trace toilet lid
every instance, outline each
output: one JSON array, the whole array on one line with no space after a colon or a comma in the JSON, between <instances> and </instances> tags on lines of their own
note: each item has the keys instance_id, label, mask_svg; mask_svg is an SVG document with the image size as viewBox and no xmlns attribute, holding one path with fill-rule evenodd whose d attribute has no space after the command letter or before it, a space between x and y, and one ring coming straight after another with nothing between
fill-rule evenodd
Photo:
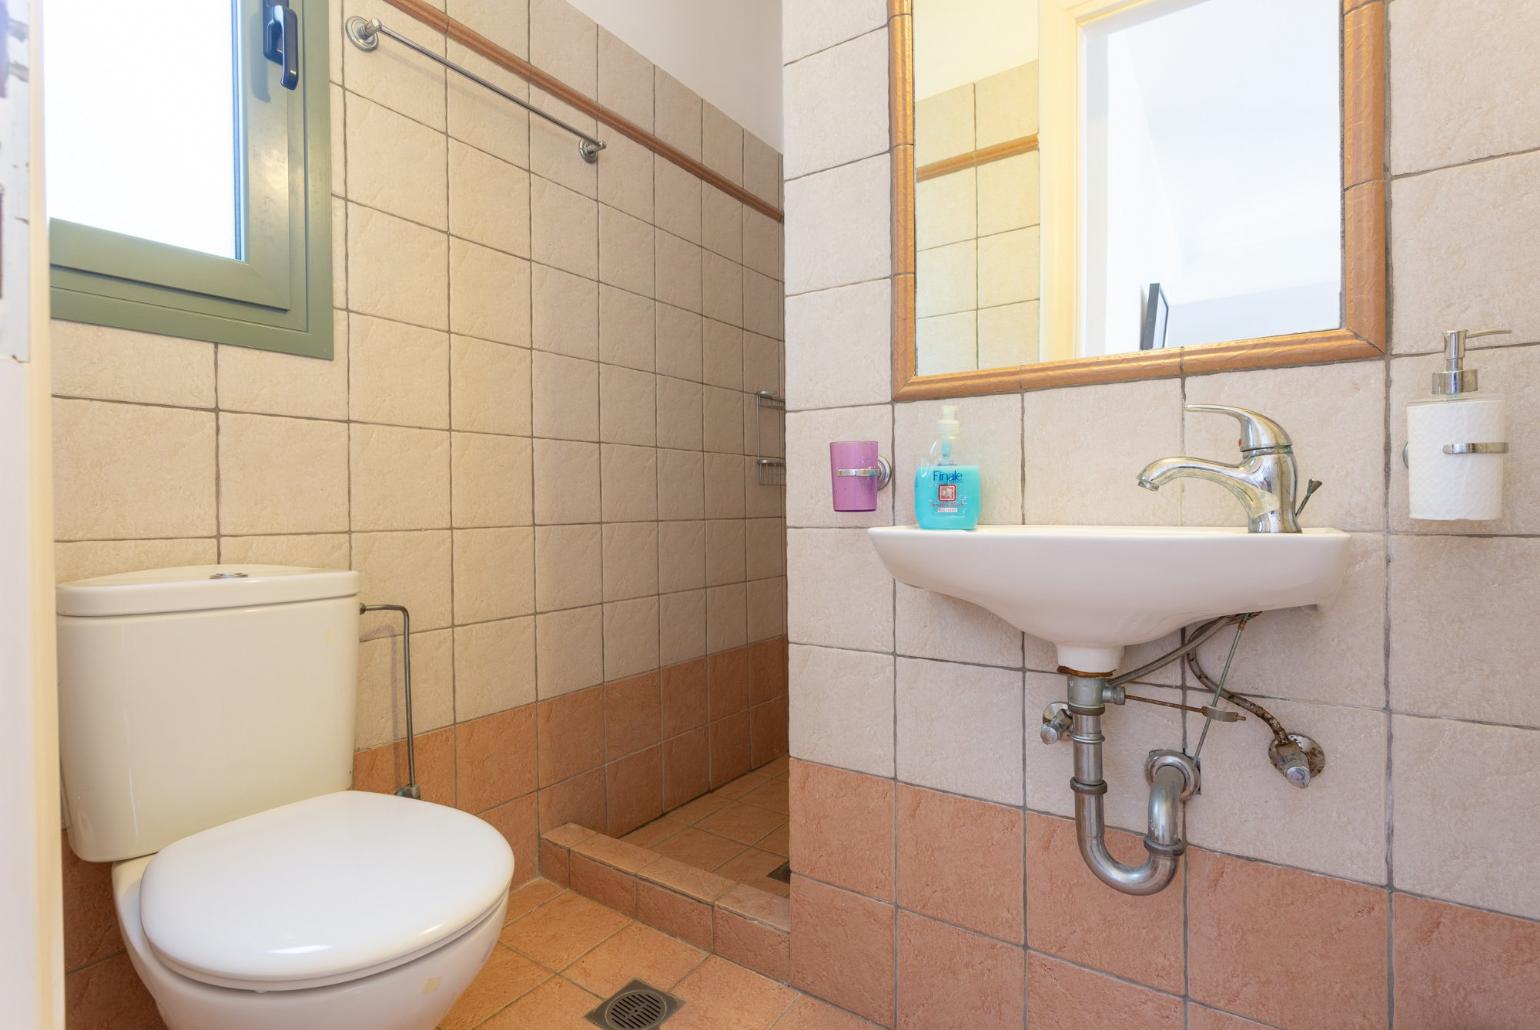
<instances>
[{"instance_id":1,"label":"toilet lid","mask_svg":"<svg viewBox=\"0 0 1540 1030\"><path fill-rule=\"evenodd\" d=\"M396 965L451 940L501 902L513 874L514 858L504 837L488 823L456 809L397 796L349 791L308 799L220 825L170 844L150 861L140 886L141 923L154 952L178 972L213 985L271 990L353 979Z\"/></svg>"}]
</instances>

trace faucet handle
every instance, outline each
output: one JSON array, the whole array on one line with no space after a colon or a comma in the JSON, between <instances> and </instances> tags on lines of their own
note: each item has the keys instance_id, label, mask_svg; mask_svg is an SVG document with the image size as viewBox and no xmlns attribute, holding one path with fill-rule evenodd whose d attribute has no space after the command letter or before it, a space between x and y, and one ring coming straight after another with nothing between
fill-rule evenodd
<instances>
[{"instance_id":1,"label":"faucet handle","mask_svg":"<svg viewBox=\"0 0 1540 1030\"><path fill-rule=\"evenodd\" d=\"M1239 445L1243 453L1259 450L1284 449L1291 447L1291 438L1279 424L1261 413L1241 407L1218 404L1190 404L1183 405L1188 412L1225 414L1234 418L1240 423L1242 435Z\"/></svg>"}]
</instances>

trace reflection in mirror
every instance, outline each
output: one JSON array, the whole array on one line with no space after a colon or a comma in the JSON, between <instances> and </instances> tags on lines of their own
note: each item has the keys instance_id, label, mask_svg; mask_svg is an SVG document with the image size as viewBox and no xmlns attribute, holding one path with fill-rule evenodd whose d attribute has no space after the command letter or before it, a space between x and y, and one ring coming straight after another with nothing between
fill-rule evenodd
<instances>
[{"instance_id":1,"label":"reflection in mirror","mask_svg":"<svg viewBox=\"0 0 1540 1030\"><path fill-rule=\"evenodd\" d=\"M1036 0L914 0L916 363L920 375L1022 365L1038 361L1040 233L1038 126L1038 10Z\"/></svg>"},{"instance_id":2,"label":"reflection in mirror","mask_svg":"<svg viewBox=\"0 0 1540 1030\"><path fill-rule=\"evenodd\" d=\"M1079 354L1084 356L1273 336L1343 325L1339 35L1341 0L1152 0L1082 24Z\"/></svg>"}]
</instances>

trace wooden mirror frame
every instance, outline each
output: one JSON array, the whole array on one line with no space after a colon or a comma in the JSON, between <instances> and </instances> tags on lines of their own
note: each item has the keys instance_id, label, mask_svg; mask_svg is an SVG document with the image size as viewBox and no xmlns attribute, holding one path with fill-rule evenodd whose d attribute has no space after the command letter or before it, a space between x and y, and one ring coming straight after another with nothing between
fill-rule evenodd
<instances>
[{"instance_id":1,"label":"wooden mirror frame","mask_svg":"<svg viewBox=\"0 0 1540 1030\"><path fill-rule=\"evenodd\" d=\"M1343 0L1341 51L1343 286L1343 324L1340 328L1151 351L1076 358L1009 367L926 375L917 374L916 315L914 63L912 0L889 0L891 201L892 207L892 315L893 399L899 401L979 395L1380 357L1385 353L1387 328L1386 0ZM1075 275L1050 275L1049 266L1076 267L1073 233L1055 235L1045 219L1043 237L1044 305L1052 289L1059 298L1059 314L1045 313L1044 325L1063 325L1063 309L1075 316ZM1073 20L1074 10L1119 6L1104 0L1044 0ZM1051 141L1055 119L1045 117L1043 129Z\"/></svg>"}]
</instances>

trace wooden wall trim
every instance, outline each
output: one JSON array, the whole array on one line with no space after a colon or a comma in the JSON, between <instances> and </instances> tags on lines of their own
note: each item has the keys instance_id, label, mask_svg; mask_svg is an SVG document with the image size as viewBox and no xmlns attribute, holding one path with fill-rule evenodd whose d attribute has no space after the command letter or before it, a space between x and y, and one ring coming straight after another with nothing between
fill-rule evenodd
<instances>
[{"instance_id":1,"label":"wooden wall trim","mask_svg":"<svg viewBox=\"0 0 1540 1030\"><path fill-rule=\"evenodd\" d=\"M939 160L919 167L916 171L916 181L923 181L1002 160L1013 156L1038 150L1038 136L1033 134Z\"/></svg>"},{"instance_id":2,"label":"wooden wall trim","mask_svg":"<svg viewBox=\"0 0 1540 1030\"><path fill-rule=\"evenodd\" d=\"M753 209L779 222L785 221L782 210L675 148L650 132L488 39L467 26L421 0L384 0L393 8L466 47L481 56L612 129Z\"/></svg>"}]
</instances>

